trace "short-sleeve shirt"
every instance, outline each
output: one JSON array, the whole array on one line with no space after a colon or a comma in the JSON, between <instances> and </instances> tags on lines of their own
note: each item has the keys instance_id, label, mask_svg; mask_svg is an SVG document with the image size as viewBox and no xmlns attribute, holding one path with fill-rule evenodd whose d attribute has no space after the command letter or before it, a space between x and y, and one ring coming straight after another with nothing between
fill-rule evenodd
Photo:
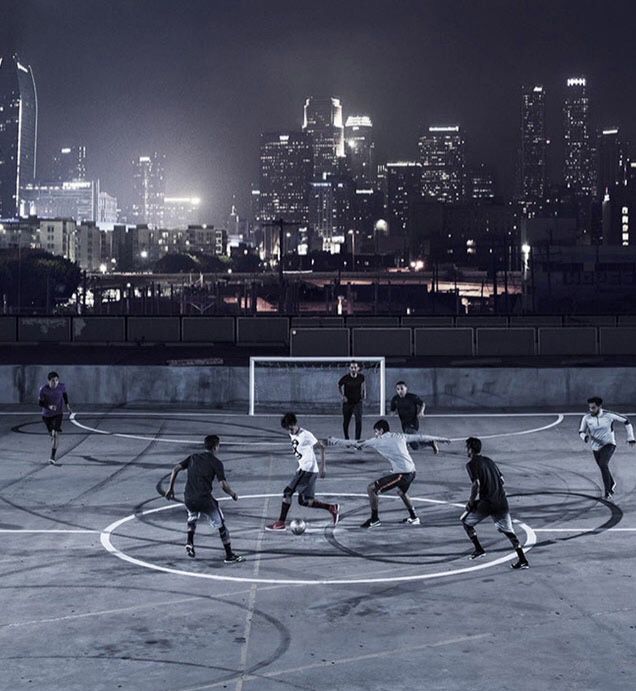
<instances>
[{"instance_id":1,"label":"short-sleeve shirt","mask_svg":"<svg viewBox=\"0 0 636 691\"><path fill-rule=\"evenodd\" d=\"M361 373L354 377L349 374L346 374L338 382L338 387L344 387L344 394L347 399L347 402L352 403L359 403L362 399L362 386L365 380L364 376Z\"/></svg>"},{"instance_id":2,"label":"short-sleeve shirt","mask_svg":"<svg viewBox=\"0 0 636 691\"><path fill-rule=\"evenodd\" d=\"M466 465L466 468L471 481L479 480L479 509L485 511L493 513L504 513L508 511L509 507L504 486L504 481L503 476L495 462L490 458L479 455L472 458Z\"/></svg>"},{"instance_id":3,"label":"short-sleeve shirt","mask_svg":"<svg viewBox=\"0 0 636 691\"><path fill-rule=\"evenodd\" d=\"M62 415L64 411L64 394L66 394L66 388L64 383L60 382L55 388L51 388L48 383L42 386L39 391L39 400L44 402L45 405L42 408L42 417L52 417ZM54 410L48 409L51 405L55 406Z\"/></svg>"},{"instance_id":4,"label":"short-sleeve shirt","mask_svg":"<svg viewBox=\"0 0 636 691\"><path fill-rule=\"evenodd\" d=\"M390 409L392 411L397 411L400 420L404 422L413 422L417 420L418 412L418 407L423 406L423 402L420 397L412 393L407 392L403 398L396 394L391 400Z\"/></svg>"},{"instance_id":5,"label":"short-sleeve shirt","mask_svg":"<svg viewBox=\"0 0 636 691\"><path fill-rule=\"evenodd\" d=\"M292 447L292 451L298 463L299 470L310 472L318 472L319 468L314 449L314 445L318 443L317 439L310 431L300 428L297 434L290 434L291 443Z\"/></svg>"},{"instance_id":6,"label":"short-sleeve shirt","mask_svg":"<svg viewBox=\"0 0 636 691\"><path fill-rule=\"evenodd\" d=\"M212 487L215 477L220 482L225 480L224 464L210 451L206 451L193 454L178 464L187 471L187 477L184 495L185 502L188 507L207 504L212 496Z\"/></svg>"}]
</instances>

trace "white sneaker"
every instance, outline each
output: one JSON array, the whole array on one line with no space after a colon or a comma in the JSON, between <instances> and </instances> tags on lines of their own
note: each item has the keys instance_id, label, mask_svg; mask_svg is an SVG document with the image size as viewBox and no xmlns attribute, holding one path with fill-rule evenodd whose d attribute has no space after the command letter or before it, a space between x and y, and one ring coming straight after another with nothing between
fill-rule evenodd
<instances>
[{"instance_id":1,"label":"white sneaker","mask_svg":"<svg viewBox=\"0 0 636 691\"><path fill-rule=\"evenodd\" d=\"M408 518L403 519L402 523L404 524L415 525L420 525L420 518L416 516L415 518L408 517Z\"/></svg>"}]
</instances>

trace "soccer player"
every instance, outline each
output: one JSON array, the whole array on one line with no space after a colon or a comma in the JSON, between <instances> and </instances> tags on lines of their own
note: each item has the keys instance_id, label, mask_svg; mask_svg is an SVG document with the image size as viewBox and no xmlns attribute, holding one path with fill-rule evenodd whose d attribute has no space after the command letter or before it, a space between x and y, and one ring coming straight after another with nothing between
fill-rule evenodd
<instances>
[{"instance_id":1,"label":"soccer player","mask_svg":"<svg viewBox=\"0 0 636 691\"><path fill-rule=\"evenodd\" d=\"M177 475L183 470L187 470L187 477L184 495L184 502L187 512L187 534L186 553L190 558L195 558L194 536L198 519L205 516L210 526L218 529L226 554L224 561L226 564L242 562L245 558L234 553L231 547L230 535L225 524L224 516L216 500L212 495L213 480L217 478L223 491L237 502L238 496L226 480L223 463L216 456L220 443L220 438L216 435L209 435L204 438L205 451L193 454L173 467L168 488L165 496L169 501L174 499L174 487Z\"/></svg>"},{"instance_id":2,"label":"soccer player","mask_svg":"<svg viewBox=\"0 0 636 691\"><path fill-rule=\"evenodd\" d=\"M298 492L298 503L302 506L326 510L331 514L334 526L338 523L340 508L339 504L328 504L315 499L315 486L319 473L321 478L325 478L326 468L324 450L324 445L308 430L301 428L294 413L289 411L281 418L281 427L289 433L291 441L292 452L298 463L298 470L283 491L283 499L279 519L265 529L271 531L283 531L287 528L285 523L294 493ZM316 447L321 451L321 463L319 468L315 452Z\"/></svg>"},{"instance_id":3,"label":"soccer player","mask_svg":"<svg viewBox=\"0 0 636 691\"><path fill-rule=\"evenodd\" d=\"M363 402L366 398L366 388L364 375L360 373L360 365L355 361L351 361L349 368L349 373L343 376L338 382L338 389L342 398L343 428L345 439L349 439L349 427L352 416L355 417L355 439L360 441L362 433L362 412Z\"/></svg>"},{"instance_id":4,"label":"soccer player","mask_svg":"<svg viewBox=\"0 0 636 691\"><path fill-rule=\"evenodd\" d=\"M381 418L373 426L375 437L364 441L355 442L331 437L327 440L328 446L354 446L359 449L372 449L388 460L391 466L392 473L382 477L368 485L367 490L372 515L359 527L366 528L373 528L381 525L378 512L379 506L378 496L392 489L396 489L410 515L401 522L410 525L420 525L420 520L415 511L407 492L416 475L416 468L408 449L407 442L425 442L438 441L442 443L450 443L450 439L421 434L409 434L390 432L389 422Z\"/></svg>"},{"instance_id":5,"label":"soccer player","mask_svg":"<svg viewBox=\"0 0 636 691\"><path fill-rule=\"evenodd\" d=\"M467 455L470 459L466 466L468 474L472 482L470 496L466 506L466 510L461 519L462 523L467 534L474 546L474 551L468 558L472 560L483 557L486 553L479 541L474 527L484 519L490 516L500 532L504 534L511 542L519 559L510 566L514 569L526 569L530 566L513 528L506 493L504 487L504 478L495 462L490 458L480 455L482 444L480 439L471 436L466 441Z\"/></svg>"},{"instance_id":6,"label":"soccer player","mask_svg":"<svg viewBox=\"0 0 636 691\"><path fill-rule=\"evenodd\" d=\"M408 385L403 381L396 382L396 393L391 400L390 405L390 410L399 416L403 432L407 434L417 433L419 429L419 417L424 415L425 405L422 399L418 396L412 393L408 392ZM421 443L424 446L431 446L434 454L439 454L439 449L435 441ZM420 443L412 441L409 445L411 449L416 450L420 447Z\"/></svg>"},{"instance_id":7,"label":"soccer player","mask_svg":"<svg viewBox=\"0 0 636 691\"><path fill-rule=\"evenodd\" d=\"M64 408L70 413L72 412L70 407L65 384L60 382L59 374L54 371L50 371L47 376L48 383L39 388L39 399L38 404L42 410L42 418L44 422L51 439L51 447L49 463L57 466L56 455L58 447L59 436L62 432L62 425Z\"/></svg>"},{"instance_id":8,"label":"soccer player","mask_svg":"<svg viewBox=\"0 0 636 691\"><path fill-rule=\"evenodd\" d=\"M627 434L627 442L632 447L636 444L633 427L628 418L619 414L602 409L603 400L599 397L591 397L587 401L590 412L582 417L578 434L585 443L591 442L592 449L595 460L600 469L603 482L605 499L611 500L616 488L616 484L609 468L610 461L616 449L616 440L613 428L615 422L624 423Z\"/></svg>"}]
</instances>

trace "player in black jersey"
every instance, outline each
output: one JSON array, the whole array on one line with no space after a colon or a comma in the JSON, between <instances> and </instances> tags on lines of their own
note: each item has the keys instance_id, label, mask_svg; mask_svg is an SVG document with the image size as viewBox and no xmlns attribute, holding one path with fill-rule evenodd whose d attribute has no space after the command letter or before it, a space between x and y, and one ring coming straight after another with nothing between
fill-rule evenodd
<instances>
[{"instance_id":1,"label":"player in black jersey","mask_svg":"<svg viewBox=\"0 0 636 691\"><path fill-rule=\"evenodd\" d=\"M212 485L215 478L219 481L221 488L236 502L239 497L226 480L223 463L215 455L221 442L217 435L209 435L204 438L205 451L193 454L173 467L169 487L164 497L169 500L174 499L174 487L177 475L183 470L187 470L187 477L184 495L184 503L188 513L187 522L187 535L186 552L189 557L195 558L194 536L198 519L204 516L211 526L218 529L226 554L224 563L235 563L244 561L243 557L236 554L232 551L229 532L226 527L223 514L216 500L212 495Z\"/></svg>"}]
</instances>

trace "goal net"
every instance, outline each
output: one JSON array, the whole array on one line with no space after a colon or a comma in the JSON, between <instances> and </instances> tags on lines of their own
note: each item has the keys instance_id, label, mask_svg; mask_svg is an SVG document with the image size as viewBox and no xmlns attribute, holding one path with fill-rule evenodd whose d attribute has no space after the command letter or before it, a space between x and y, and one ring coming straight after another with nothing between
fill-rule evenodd
<instances>
[{"instance_id":1,"label":"goal net","mask_svg":"<svg viewBox=\"0 0 636 691\"><path fill-rule=\"evenodd\" d=\"M317 414L340 413L342 402L338 389L338 380L349 372L350 362L358 362L365 379L366 391L365 411L381 416L385 414L386 387L385 382L385 357L352 358L326 357L251 357L249 375L249 415L268 414L290 411L306 414Z\"/></svg>"}]
</instances>

